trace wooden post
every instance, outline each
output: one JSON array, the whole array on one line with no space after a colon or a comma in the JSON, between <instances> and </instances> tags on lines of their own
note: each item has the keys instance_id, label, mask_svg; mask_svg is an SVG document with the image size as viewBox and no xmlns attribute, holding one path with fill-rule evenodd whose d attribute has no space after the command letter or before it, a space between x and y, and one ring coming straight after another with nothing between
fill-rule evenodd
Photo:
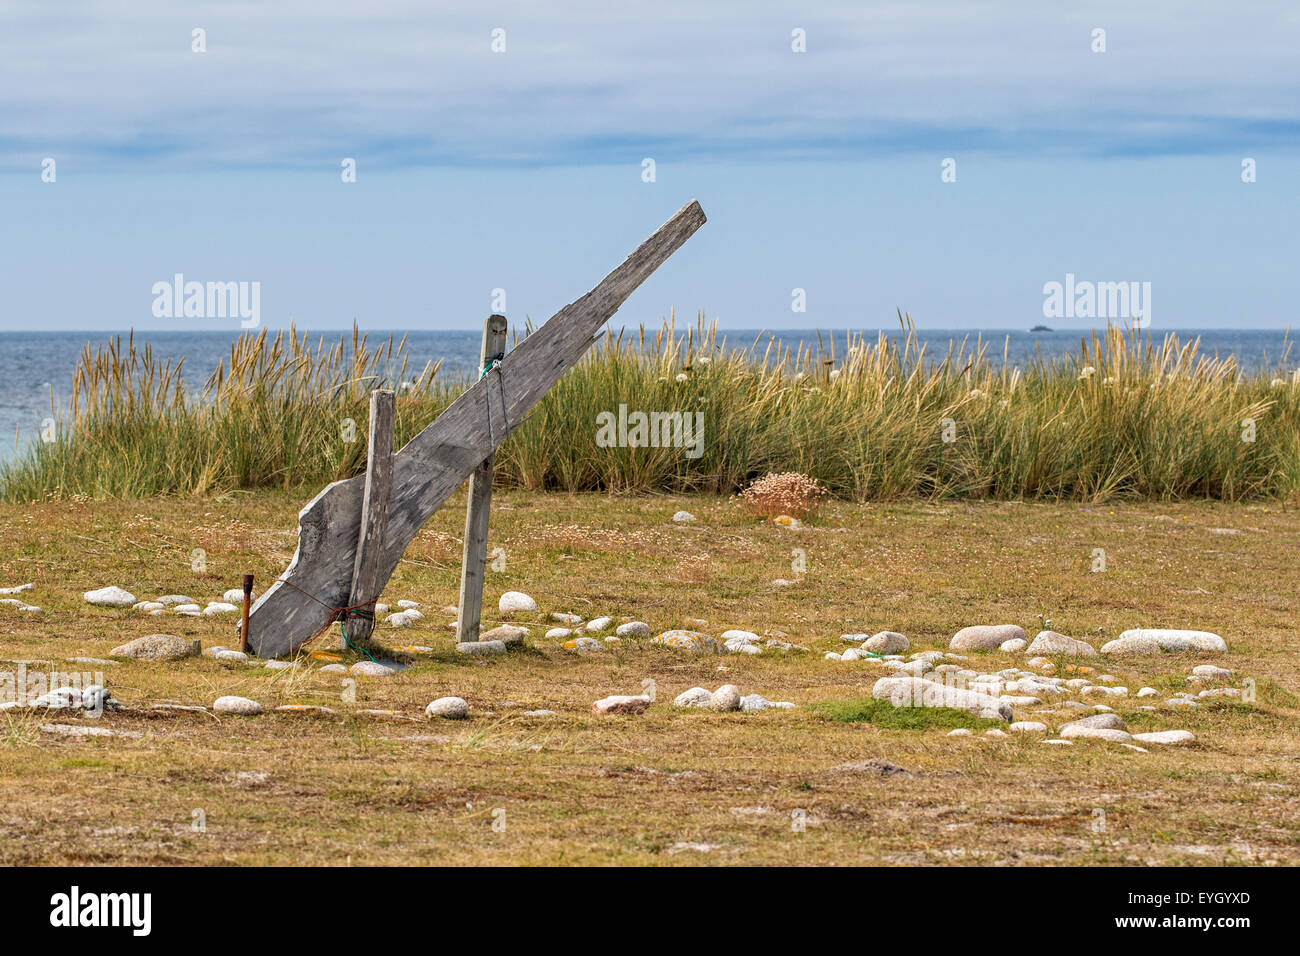
<instances>
[{"instance_id":1,"label":"wooden post","mask_svg":"<svg viewBox=\"0 0 1300 956\"><path fill-rule=\"evenodd\" d=\"M470 475L462 563L462 572L458 612L457 643L477 641L480 630L483 590L488 539L490 504L493 477L494 453L489 453ZM490 368L504 357L507 334L506 316L493 314L485 321L481 349L480 367L485 376L500 375L500 371L493 372ZM494 394L493 383L489 381L486 393L488 404L488 420L491 421L491 404ZM499 404L501 391L498 387L495 393ZM503 421L506 414L501 410Z\"/></svg>"},{"instance_id":2,"label":"wooden post","mask_svg":"<svg viewBox=\"0 0 1300 956\"><path fill-rule=\"evenodd\" d=\"M254 575L246 572L243 576L243 593L240 635L240 651L247 652L248 648L248 638L249 622Z\"/></svg>"},{"instance_id":3,"label":"wooden post","mask_svg":"<svg viewBox=\"0 0 1300 956\"><path fill-rule=\"evenodd\" d=\"M387 527L393 472L395 399L393 390L377 389L372 391L369 414L368 454L359 533L353 572L349 606L376 601L386 581L381 555ZM349 615L344 622L344 631L350 643L368 641L375 623L373 603L362 610L371 612L369 617Z\"/></svg>"}]
</instances>

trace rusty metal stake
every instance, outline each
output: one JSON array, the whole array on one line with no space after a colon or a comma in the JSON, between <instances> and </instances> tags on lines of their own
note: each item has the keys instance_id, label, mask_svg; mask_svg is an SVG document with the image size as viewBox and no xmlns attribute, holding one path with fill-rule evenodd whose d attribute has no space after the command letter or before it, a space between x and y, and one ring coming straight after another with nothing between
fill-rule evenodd
<instances>
[{"instance_id":1,"label":"rusty metal stake","mask_svg":"<svg viewBox=\"0 0 1300 956\"><path fill-rule=\"evenodd\" d=\"M245 573L243 577L243 596L240 638L240 650L246 653L248 649L248 641L249 621L253 583L253 573Z\"/></svg>"}]
</instances>

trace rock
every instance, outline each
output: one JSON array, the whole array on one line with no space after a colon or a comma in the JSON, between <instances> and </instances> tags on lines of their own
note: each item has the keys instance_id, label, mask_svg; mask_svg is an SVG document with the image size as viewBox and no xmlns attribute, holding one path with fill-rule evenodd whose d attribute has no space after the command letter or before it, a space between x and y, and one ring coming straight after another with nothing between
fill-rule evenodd
<instances>
[{"instance_id":1,"label":"rock","mask_svg":"<svg viewBox=\"0 0 1300 956\"><path fill-rule=\"evenodd\" d=\"M651 631L647 623L637 621L633 621L622 624L617 627L615 632L618 637L623 638L645 638L650 637Z\"/></svg>"},{"instance_id":2,"label":"rock","mask_svg":"<svg viewBox=\"0 0 1300 956\"><path fill-rule=\"evenodd\" d=\"M293 666L293 662L278 660L269 660L264 663L264 669L277 670L291 669Z\"/></svg>"},{"instance_id":3,"label":"rock","mask_svg":"<svg viewBox=\"0 0 1300 956\"><path fill-rule=\"evenodd\" d=\"M902 633L890 631L882 631L872 636L862 643L861 649L876 654L897 654L907 651L910 647L910 642Z\"/></svg>"},{"instance_id":4,"label":"rock","mask_svg":"<svg viewBox=\"0 0 1300 956\"><path fill-rule=\"evenodd\" d=\"M711 696L710 709L722 712L739 710L741 701L741 695L738 687L733 684L726 684L718 688Z\"/></svg>"},{"instance_id":5,"label":"rock","mask_svg":"<svg viewBox=\"0 0 1300 956\"><path fill-rule=\"evenodd\" d=\"M463 698L452 696L447 696L435 700L428 704L425 710L425 715L431 718L464 719L468 713L468 704Z\"/></svg>"},{"instance_id":6,"label":"rock","mask_svg":"<svg viewBox=\"0 0 1300 956\"><path fill-rule=\"evenodd\" d=\"M571 629L560 627L550 629L545 633L544 637L548 639L561 639L569 637L573 633Z\"/></svg>"},{"instance_id":7,"label":"rock","mask_svg":"<svg viewBox=\"0 0 1300 956\"><path fill-rule=\"evenodd\" d=\"M1022 639L1026 637L1024 630L1017 625L1005 624L1003 625L979 625L966 627L958 631L950 641L949 648L955 650L991 650L999 648L1001 644L1009 640Z\"/></svg>"},{"instance_id":8,"label":"rock","mask_svg":"<svg viewBox=\"0 0 1300 956\"><path fill-rule=\"evenodd\" d=\"M996 728L985 729L984 736L989 737L999 737L1004 738L1008 736L1006 732Z\"/></svg>"},{"instance_id":9,"label":"rock","mask_svg":"<svg viewBox=\"0 0 1300 956\"><path fill-rule=\"evenodd\" d=\"M144 601L146 602L138 602L133 608L143 613L161 613L165 611L166 606L159 602Z\"/></svg>"},{"instance_id":10,"label":"rock","mask_svg":"<svg viewBox=\"0 0 1300 956\"><path fill-rule=\"evenodd\" d=\"M1026 641L1020 637L1005 641L999 645L999 650L1008 653L1016 653L1025 649L1027 645Z\"/></svg>"},{"instance_id":11,"label":"rock","mask_svg":"<svg viewBox=\"0 0 1300 956\"><path fill-rule=\"evenodd\" d=\"M592 709L595 714L639 714L645 711L650 705L650 698L645 695L613 695L594 702Z\"/></svg>"},{"instance_id":12,"label":"rock","mask_svg":"<svg viewBox=\"0 0 1300 956\"><path fill-rule=\"evenodd\" d=\"M972 731L965 728L957 728L948 732L947 736L951 737L964 736L973 736Z\"/></svg>"},{"instance_id":13,"label":"rock","mask_svg":"<svg viewBox=\"0 0 1300 956\"><path fill-rule=\"evenodd\" d=\"M420 607L419 603L411 600L404 599L396 602L397 607L403 610L415 609Z\"/></svg>"},{"instance_id":14,"label":"rock","mask_svg":"<svg viewBox=\"0 0 1300 956\"><path fill-rule=\"evenodd\" d=\"M1217 680L1225 680L1230 679L1232 675L1232 670L1214 665L1203 664L1193 667L1192 674L1204 679Z\"/></svg>"},{"instance_id":15,"label":"rock","mask_svg":"<svg viewBox=\"0 0 1300 956\"><path fill-rule=\"evenodd\" d=\"M201 609L198 603L190 603L188 604L178 604L173 607L173 611L178 614L197 616L201 613Z\"/></svg>"},{"instance_id":16,"label":"rock","mask_svg":"<svg viewBox=\"0 0 1300 956\"><path fill-rule=\"evenodd\" d=\"M296 714L307 714L317 716L331 716L336 713L333 709L322 705L298 704L283 704L272 709L277 712Z\"/></svg>"},{"instance_id":17,"label":"rock","mask_svg":"<svg viewBox=\"0 0 1300 956\"><path fill-rule=\"evenodd\" d=\"M508 648L513 646L520 647L524 645L524 639L529 632L529 628L512 625L501 625L480 634L479 641L487 641L498 640L505 644Z\"/></svg>"},{"instance_id":18,"label":"rock","mask_svg":"<svg viewBox=\"0 0 1300 956\"><path fill-rule=\"evenodd\" d=\"M392 676L400 671L399 665L368 660L355 663L350 667L350 672L358 675L383 677L384 676Z\"/></svg>"},{"instance_id":19,"label":"rock","mask_svg":"<svg viewBox=\"0 0 1300 956\"><path fill-rule=\"evenodd\" d=\"M167 606L190 605L198 605L193 598L180 594L170 594L159 597L156 602Z\"/></svg>"},{"instance_id":20,"label":"rock","mask_svg":"<svg viewBox=\"0 0 1300 956\"><path fill-rule=\"evenodd\" d=\"M828 652L824 654L824 660L832 660L839 661L843 659L841 655L835 652ZM852 659L856 659L856 656Z\"/></svg>"},{"instance_id":21,"label":"rock","mask_svg":"<svg viewBox=\"0 0 1300 956\"><path fill-rule=\"evenodd\" d=\"M1066 739L1052 738L1054 739L1046 739L1041 743L1052 745L1057 745L1072 746L1074 741Z\"/></svg>"},{"instance_id":22,"label":"rock","mask_svg":"<svg viewBox=\"0 0 1300 956\"><path fill-rule=\"evenodd\" d=\"M216 660L247 663L250 659L247 653L234 650L222 647L212 647L204 651L204 655Z\"/></svg>"},{"instance_id":23,"label":"rock","mask_svg":"<svg viewBox=\"0 0 1300 956\"><path fill-rule=\"evenodd\" d=\"M500 612L504 614L513 613L529 613L536 612L538 608L536 601L526 593L515 591L508 591L501 595L498 604Z\"/></svg>"},{"instance_id":24,"label":"rock","mask_svg":"<svg viewBox=\"0 0 1300 956\"><path fill-rule=\"evenodd\" d=\"M582 618L574 614L563 612L553 612L549 615L551 619L569 627L575 627L582 623Z\"/></svg>"},{"instance_id":25,"label":"rock","mask_svg":"<svg viewBox=\"0 0 1300 956\"><path fill-rule=\"evenodd\" d=\"M1144 743L1148 743L1169 745L1193 742L1195 738L1193 733L1185 730L1171 730L1166 731L1138 733L1132 735L1133 739Z\"/></svg>"},{"instance_id":26,"label":"rock","mask_svg":"<svg viewBox=\"0 0 1300 956\"><path fill-rule=\"evenodd\" d=\"M1046 630L1039 632L1027 649L1027 653L1034 654L1051 654L1090 657L1097 656L1097 650L1091 645L1083 641L1074 639L1054 631Z\"/></svg>"},{"instance_id":27,"label":"rock","mask_svg":"<svg viewBox=\"0 0 1300 956\"><path fill-rule=\"evenodd\" d=\"M1133 738L1126 730L1104 728L1088 726L1081 726L1079 721L1062 727L1060 732L1061 738L1089 738L1102 739L1114 742L1128 742Z\"/></svg>"},{"instance_id":28,"label":"rock","mask_svg":"<svg viewBox=\"0 0 1300 956\"><path fill-rule=\"evenodd\" d=\"M713 696L712 692L702 687L694 687L678 695L674 700L674 707L707 707L711 705Z\"/></svg>"},{"instance_id":29,"label":"rock","mask_svg":"<svg viewBox=\"0 0 1300 956\"><path fill-rule=\"evenodd\" d=\"M399 611L389 615L386 620L387 625L397 628L402 628L412 626L416 619L412 617L406 612Z\"/></svg>"},{"instance_id":30,"label":"rock","mask_svg":"<svg viewBox=\"0 0 1300 956\"><path fill-rule=\"evenodd\" d=\"M593 633L608 629L613 623L613 618L606 616L591 619L585 626L586 631Z\"/></svg>"},{"instance_id":31,"label":"rock","mask_svg":"<svg viewBox=\"0 0 1300 956\"><path fill-rule=\"evenodd\" d=\"M229 695L220 697L213 702L212 709L217 712L248 716L260 715L263 711L262 705L256 701L240 696Z\"/></svg>"},{"instance_id":32,"label":"rock","mask_svg":"<svg viewBox=\"0 0 1300 956\"><path fill-rule=\"evenodd\" d=\"M1155 689L1150 687L1144 687L1139 689L1136 695L1137 698L1146 698L1158 696L1159 692Z\"/></svg>"},{"instance_id":33,"label":"rock","mask_svg":"<svg viewBox=\"0 0 1300 956\"><path fill-rule=\"evenodd\" d=\"M857 661L866 658L868 655L856 648L850 648L837 655L835 659L843 661Z\"/></svg>"},{"instance_id":34,"label":"rock","mask_svg":"<svg viewBox=\"0 0 1300 956\"><path fill-rule=\"evenodd\" d=\"M84 592L83 597L86 602L96 606L117 607L131 607L136 601L135 596L130 593L116 586L108 586L100 589Z\"/></svg>"},{"instance_id":35,"label":"rock","mask_svg":"<svg viewBox=\"0 0 1300 956\"><path fill-rule=\"evenodd\" d=\"M233 604L222 602L210 602L207 607L203 609L202 613L206 616L213 616L219 614L223 614L239 612L242 608Z\"/></svg>"},{"instance_id":36,"label":"rock","mask_svg":"<svg viewBox=\"0 0 1300 956\"><path fill-rule=\"evenodd\" d=\"M752 694L741 697L739 708L743 713L758 712L769 709L795 709L795 704L788 702L776 702L770 701L758 694Z\"/></svg>"},{"instance_id":37,"label":"rock","mask_svg":"<svg viewBox=\"0 0 1300 956\"><path fill-rule=\"evenodd\" d=\"M1126 725L1122 718L1113 713L1099 713L1065 724L1062 728L1061 736L1066 737L1071 735L1064 733L1068 728L1075 727L1094 729L1119 730L1127 730Z\"/></svg>"},{"instance_id":38,"label":"rock","mask_svg":"<svg viewBox=\"0 0 1300 956\"><path fill-rule=\"evenodd\" d=\"M34 583L28 583L12 587L4 588L0 588L0 594L10 595L14 594L23 593L34 589Z\"/></svg>"},{"instance_id":39,"label":"rock","mask_svg":"<svg viewBox=\"0 0 1300 956\"><path fill-rule=\"evenodd\" d=\"M1005 694L998 698L1014 708L1023 708L1030 707L1042 704L1042 700L1038 697L1018 695L1007 695Z\"/></svg>"},{"instance_id":40,"label":"rock","mask_svg":"<svg viewBox=\"0 0 1300 956\"><path fill-rule=\"evenodd\" d=\"M402 613L412 620L417 621L424 618L424 614L415 608L409 608L399 612Z\"/></svg>"},{"instance_id":41,"label":"rock","mask_svg":"<svg viewBox=\"0 0 1300 956\"><path fill-rule=\"evenodd\" d=\"M605 645L599 640L595 638L587 636L581 636L570 640L564 641L562 645L565 649L580 652L604 652L606 649Z\"/></svg>"},{"instance_id":42,"label":"rock","mask_svg":"<svg viewBox=\"0 0 1300 956\"><path fill-rule=\"evenodd\" d=\"M677 629L664 632L652 639L652 643L661 644L679 649L701 652L722 653L725 647L713 638L696 631Z\"/></svg>"},{"instance_id":43,"label":"rock","mask_svg":"<svg viewBox=\"0 0 1300 956\"><path fill-rule=\"evenodd\" d=\"M878 700L889 700L894 706L929 707L941 707L961 710L976 716L1011 721L1013 715L1009 705L994 697L911 676L891 676L878 679L872 688L872 696Z\"/></svg>"},{"instance_id":44,"label":"rock","mask_svg":"<svg viewBox=\"0 0 1300 956\"><path fill-rule=\"evenodd\" d=\"M1047 732L1048 729L1046 725L1040 722L1028 721L1015 721L1008 726L1010 730L1016 732L1028 732L1030 733Z\"/></svg>"},{"instance_id":45,"label":"rock","mask_svg":"<svg viewBox=\"0 0 1300 956\"><path fill-rule=\"evenodd\" d=\"M919 677L934 670L934 666L928 658L920 658L904 663L892 662L888 662L888 665L893 665L889 668L896 673L911 675Z\"/></svg>"},{"instance_id":46,"label":"rock","mask_svg":"<svg viewBox=\"0 0 1300 956\"><path fill-rule=\"evenodd\" d=\"M695 516L689 512L683 510L675 513L672 518L672 521L676 523L690 523L696 521Z\"/></svg>"},{"instance_id":47,"label":"rock","mask_svg":"<svg viewBox=\"0 0 1300 956\"><path fill-rule=\"evenodd\" d=\"M132 640L109 651L110 656L152 661L165 661L176 660L200 655L200 642L166 634L152 634Z\"/></svg>"},{"instance_id":48,"label":"rock","mask_svg":"<svg viewBox=\"0 0 1300 956\"><path fill-rule=\"evenodd\" d=\"M224 591L222 601L242 607L243 595L244 597L242 588L234 588ZM255 603L258 596L256 592L250 593L250 602ZM180 603L190 603L188 600Z\"/></svg>"},{"instance_id":49,"label":"rock","mask_svg":"<svg viewBox=\"0 0 1300 956\"><path fill-rule=\"evenodd\" d=\"M347 673L348 671L347 667L340 663L330 663L319 668L319 673Z\"/></svg>"},{"instance_id":50,"label":"rock","mask_svg":"<svg viewBox=\"0 0 1300 956\"><path fill-rule=\"evenodd\" d=\"M101 666L120 666L120 661L111 660L91 657L73 657L68 659L70 662Z\"/></svg>"},{"instance_id":51,"label":"rock","mask_svg":"<svg viewBox=\"0 0 1300 956\"><path fill-rule=\"evenodd\" d=\"M1111 687L1099 685L1090 685L1081 690L1080 696L1084 698L1099 697L1124 697L1128 696L1128 688L1123 686L1117 687Z\"/></svg>"},{"instance_id":52,"label":"rock","mask_svg":"<svg viewBox=\"0 0 1300 956\"><path fill-rule=\"evenodd\" d=\"M1211 653L1227 652L1226 642L1218 635L1203 631L1167 629L1131 629L1123 632L1118 638L1103 645L1100 651L1104 654L1150 654L1164 651L1173 652L1191 651Z\"/></svg>"},{"instance_id":53,"label":"rock","mask_svg":"<svg viewBox=\"0 0 1300 956\"><path fill-rule=\"evenodd\" d=\"M507 650L505 643L498 640L488 640L490 641L466 642L457 643L456 648L457 653L479 656L493 656L505 654Z\"/></svg>"},{"instance_id":54,"label":"rock","mask_svg":"<svg viewBox=\"0 0 1300 956\"><path fill-rule=\"evenodd\" d=\"M725 643L735 642L742 643L757 643L761 638L755 633L743 630L727 630L720 635L720 639Z\"/></svg>"}]
</instances>

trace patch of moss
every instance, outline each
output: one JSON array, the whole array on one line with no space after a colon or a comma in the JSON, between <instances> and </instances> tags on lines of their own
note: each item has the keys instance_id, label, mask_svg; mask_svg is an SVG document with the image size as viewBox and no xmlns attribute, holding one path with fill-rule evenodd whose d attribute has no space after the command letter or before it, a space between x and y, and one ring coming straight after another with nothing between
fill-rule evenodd
<instances>
[{"instance_id":1,"label":"patch of moss","mask_svg":"<svg viewBox=\"0 0 1300 956\"><path fill-rule=\"evenodd\" d=\"M936 728L943 729L965 728L975 730L1002 726L1004 722L994 719L980 718L959 710L940 707L895 707L890 702L867 697L827 701L810 705L809 710L833 721L848 723L868 723L882 728L911 730Z\"/></svg>"}]
</instances>

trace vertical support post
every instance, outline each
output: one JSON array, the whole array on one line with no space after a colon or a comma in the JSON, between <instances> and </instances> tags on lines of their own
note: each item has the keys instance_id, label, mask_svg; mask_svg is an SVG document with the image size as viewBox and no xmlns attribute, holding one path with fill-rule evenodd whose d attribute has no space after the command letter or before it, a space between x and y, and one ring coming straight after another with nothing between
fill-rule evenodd
<instances>
[{"instance_id":1,"label":"vertical support post","mask_svg":"<svg viewBox=\"0 0 1300 956\"><path fill-rule=\"evenodd\" d=\"M386 532L393 473L395 397L391 389L372 390L369 414L368 455L360 526L353 572L349 606L357 606L377 599L386 581L381 577L382 551ZM344 622L344 632L351 643L363 642L369 639L374 623L372 603L365 611L371 612L367 617L349 615Z\"/></svg>"},{"instance_id":2,"label":"vertical support post","mask_svg":"<svg viewBox=\"0 0 1300 956\"><path fill-rule=\"evenodd\" d=\"M480 628L494 462L494 448L470 476L462 562L462 572L458 610L457 643L472 642L478 639ZM482 341L480 366L484 375L489 374L492 364L504 357L507 333L506 316L493 314L485 321ZM491 402L500 401L501 391L489 384L487 391L488 415L492 413ZM506 417L502 408L501 417L503 423Z\"/></svg>"},{"instance_id":3,"label":"vertical support post","mask_svg":"<svg viewBox=\"0 0 1300 956\"><path fill-rule=\"evenodd\" d=\"M243 592L240 634L240 651L247 652L248 642L249 620L254 577L252 573L244 573L243 578Z\"/></svg>"}]
</instances>

